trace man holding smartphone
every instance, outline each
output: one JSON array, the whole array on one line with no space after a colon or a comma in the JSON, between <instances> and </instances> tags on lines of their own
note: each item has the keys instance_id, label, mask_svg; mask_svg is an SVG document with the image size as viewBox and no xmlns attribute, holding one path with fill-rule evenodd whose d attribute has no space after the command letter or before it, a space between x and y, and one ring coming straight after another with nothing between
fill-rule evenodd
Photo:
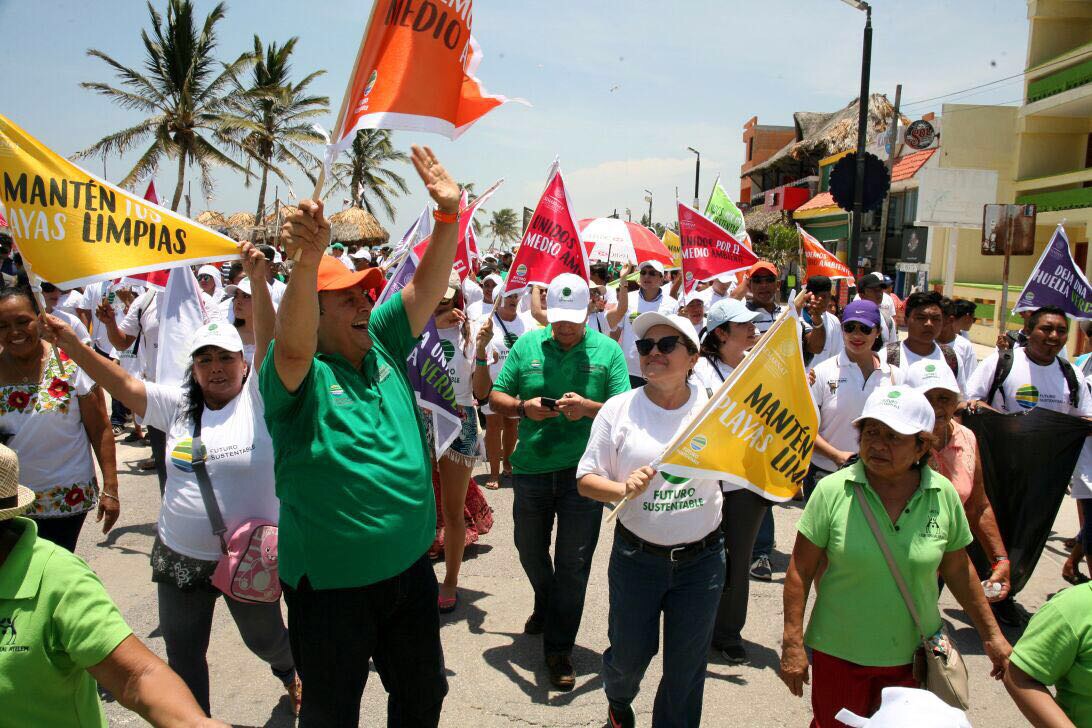
<instances>
[{"instance_id":1,"label":"man holding smartphone","mask_svg":"<svg viewBox=\"0 0 1092 728\"><path fill-rule=\"evenodd\" d=\"M495 382L488 402L496 414L520 417L518 445L512 455L515 497L513 511L515 542L522 565L535 592L535 606L523 629L528 634L542 634L545 660L553 687L566 692L576 686L571 654L581 620L588 577L602 519L602 504L578 494L575 469L587 446L593 418L606 400L630 389L628 371L623 351L613 339L586 326L590 296L587 282L575 274L562 274L552 281L547 291L546 328L525 333L515 342ZM550 537L556 520L557 532L552 561L550 554Z\"/></svg>"}]
</instances>

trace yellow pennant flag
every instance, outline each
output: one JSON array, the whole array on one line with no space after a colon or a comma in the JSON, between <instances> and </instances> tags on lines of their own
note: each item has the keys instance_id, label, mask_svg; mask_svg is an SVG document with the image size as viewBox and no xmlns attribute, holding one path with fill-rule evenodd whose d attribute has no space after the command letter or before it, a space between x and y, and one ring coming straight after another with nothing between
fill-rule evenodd
<instances>
[{"instance_id":1,"label":"yellow pennant flag","mask_svg":"<svg viewBox=\"0 0 1092 728\"><path fill-rule=\"evenodd\" d=\"M791 499L801 487L809 466L818 426L818 413L809 391L802 353L799 320L793 307L783 314L714 395L699 414L652 466L672 476L723 480L743 487L779 503Z\"/></svg>"},{"instance_id":2,"label":"yellow pennant flag","mask_svg":"<svg viewBox=\"0 0 1092 728\"><path fill-rule=\"evenodd\" d=\"M181 266L229 260L238 257L235 241L160 206L152 204L85 171L46 147L0 114L0 200L6 208L9 227L18 249L34 275L64 288L77 287L93 281Z\"/></svg>"},{"instance_id":3,"label":"yellow pennant flag","mask_svg":"<svg viewBox=\"0 0 1092 728\"><path fill-rule=\"evenodd\" d=\"M682 262L681 240L678 234L670 230L665 230L662 241L665 246L670 252L672 256L672 268L681 268Z\"/></svg>"}]
</instances>

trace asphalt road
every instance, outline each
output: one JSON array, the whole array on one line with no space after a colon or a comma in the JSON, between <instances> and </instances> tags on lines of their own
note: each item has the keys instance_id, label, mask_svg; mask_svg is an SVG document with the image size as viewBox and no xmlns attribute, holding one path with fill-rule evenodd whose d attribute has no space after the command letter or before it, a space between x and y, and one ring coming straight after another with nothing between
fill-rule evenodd
<instances>
[{"instance_id":1,"label":"asphalt road","mask_svg":"<svg viewBox=\"0 0 1092 728\"><path fill-rule=\"evenodd\" d=\"M450 688L442 717L443 726L596 726L604 724L606 705L598 672L606 642L607 597L606 570L611 528L603 528L593 568L584 617L573 658L578 677L576 689L566 694L551 690L542 662L540 640L522 634L522 626L532 607L532 595L513 546L511 516L512 490L508 487L486 494L496 513L494 530L468 551L461 578L461 607L441 623ZM807 700L792 697L776 675L782 620L781 597L782 581L800 507L791 505L776 510L777 548L773 561L776 573L773 583L752 583L749 621L744 633L752 664L736 667L710 662L705 692L704 724L711 726L806 726L810 718ZM166 653L158 629L156 598L148 561L160 498L154 474L137 472L132 468L148 451L118 444L122 514L116 528L105 538L89 519L76 552L97 571L136 634L161 656ZM226 608L218 608L208 658L212 680L212 707L216 717L239 726L293 726L281 686L265 665L244 647ZM1025 724L1001 685L988 678L989 666L969 620L948 592L944 594L941 608L970 668L973 705L969 715L974 726L1001 728ZM1066 499L1038 569L1018 600L1032 612L1066 584L1061 579L1062 538L1076 531L1077 518L1072 500ZM360 726L385 724L385 694L375 674L365 690ZM650 667L635 705L640 725L648 725L661 666L658 657ZM141 719L113 702L106 707L111 726L143 725Z\"/></svg>"}]
</instances>

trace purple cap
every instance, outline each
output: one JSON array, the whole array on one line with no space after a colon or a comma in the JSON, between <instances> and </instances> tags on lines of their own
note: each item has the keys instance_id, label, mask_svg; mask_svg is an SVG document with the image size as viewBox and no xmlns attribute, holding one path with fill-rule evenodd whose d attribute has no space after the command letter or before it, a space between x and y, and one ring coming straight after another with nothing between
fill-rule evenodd
<instances>
[{"instance_id":1,"label":"purple cap","mask_svg":"<svg viewBox=\"0 0 1092 728\"><path fill-rule=\"evenodd\" d=\"M854 321L876 328L880 326L881 319L880 310L874 302L861 299L854 301L848 304L843 311L842 319L843 323Z\"/></svg>"}]
</instances>

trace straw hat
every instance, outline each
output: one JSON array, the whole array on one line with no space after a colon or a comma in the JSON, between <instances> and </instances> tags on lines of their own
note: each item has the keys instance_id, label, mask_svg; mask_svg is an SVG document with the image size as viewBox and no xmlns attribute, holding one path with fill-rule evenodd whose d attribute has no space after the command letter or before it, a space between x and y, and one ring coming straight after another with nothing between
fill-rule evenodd
<instances>
[{"instance_id":1,"label":"straw hat","mask_svg":"<svg viewBox=\"0 0 1092 728\"><path fill-rule=\"evenodd\" d=\"M14 451L0 444L0 521L11 519L25 512L34 503L35 495L30 489L18 484L19 474L18 457Z\"/></svg>"}]
</instances>

